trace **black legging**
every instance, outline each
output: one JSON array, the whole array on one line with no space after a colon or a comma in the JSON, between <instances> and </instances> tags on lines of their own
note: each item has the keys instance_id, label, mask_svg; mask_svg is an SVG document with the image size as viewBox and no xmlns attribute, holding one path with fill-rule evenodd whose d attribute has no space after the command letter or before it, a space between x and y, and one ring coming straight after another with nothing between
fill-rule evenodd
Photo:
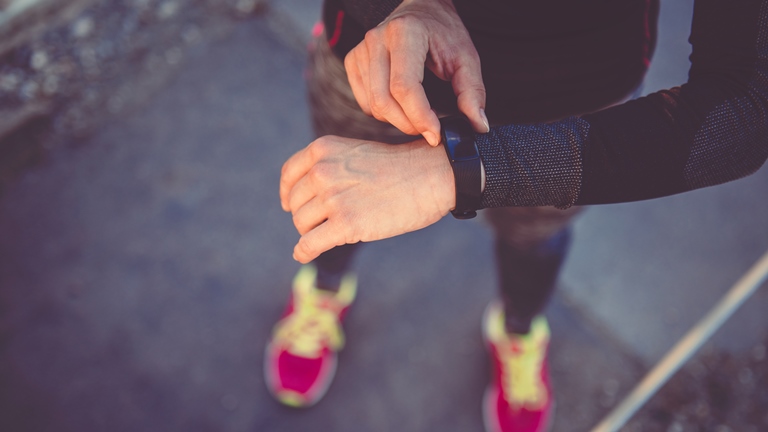
<instances>
[{"instance_id":1,"label":"black legging","mask_svg":"<svg viewBox=\"0 0 768 432\"><path fill-rule=\"evenodd\" d=\"M554 291L559 270L564 260L570 241L570 228L565 228L548 240L527 251L520 251L497 238L495 247L497 264L499 270L500 290L505 309L505 322L507 331L519 334L525 334L529 332L532 319L542 311ZM320 255L313 263L317 267L318 273L317 284L319 288L333 291L339 287L342 276L349 271L355 253L360 243L335 248Z\"/></svg>"}]
</instances>

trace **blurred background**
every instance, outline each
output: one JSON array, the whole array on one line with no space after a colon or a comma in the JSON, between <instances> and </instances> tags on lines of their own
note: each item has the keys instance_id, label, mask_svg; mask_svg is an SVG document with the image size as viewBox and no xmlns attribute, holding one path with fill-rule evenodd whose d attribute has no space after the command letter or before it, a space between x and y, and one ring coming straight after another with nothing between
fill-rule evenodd
<instances>
[{"instance_id":1,"label":"blurred background","mask_svg":"<svg viewBox=\"0 0 768 432\"><path fill-rule=\"evenodd\" d=\"M277 198L280 165L311 140L302 76L305 49L322 2L315 0L0 0L0 431L481 431L481 400L490 373L480 336L480 316L496 290L490 232L481 221L461 222L448 218L422 231L367 246L356 261L362 291L347 320L348 345L341 354L338 375L325 399L310 410L298 411L280 406L267 395L262 376L263 347L287 300L290 281L299 266L289 258L298 236ZM768 171L764 168L751 177L717 187L653 201L590 208L577 222L574 246L548 315L553 329L552 372L558 403L554 431L580 431L593 426L768 248ZM626 431L768 431L768 294L764 286L626 427ZM692 0L662 0L658 48L644 88L646 93L686 82Z\"/></svg>"}]
</instances>

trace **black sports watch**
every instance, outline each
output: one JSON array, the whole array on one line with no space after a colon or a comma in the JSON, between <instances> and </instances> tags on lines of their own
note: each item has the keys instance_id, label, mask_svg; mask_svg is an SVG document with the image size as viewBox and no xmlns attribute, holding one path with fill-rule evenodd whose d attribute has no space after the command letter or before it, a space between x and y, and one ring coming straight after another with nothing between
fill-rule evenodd
<instances>
[{"instance_id":1,"label":"black sports watch","mask_svg":"<svg viewBox=\"0 0 768 432\"><path fill-rule=\"evenodd\" d=\"M457 219L470 219L477 215L477 211L481 206L481 161L475 141L475 133L470 124L465 118L458 116L453 116L440 119L441 127L441 138L454 173L456 190L456 208L450 212Z\"/></svg>"}]
</instances>

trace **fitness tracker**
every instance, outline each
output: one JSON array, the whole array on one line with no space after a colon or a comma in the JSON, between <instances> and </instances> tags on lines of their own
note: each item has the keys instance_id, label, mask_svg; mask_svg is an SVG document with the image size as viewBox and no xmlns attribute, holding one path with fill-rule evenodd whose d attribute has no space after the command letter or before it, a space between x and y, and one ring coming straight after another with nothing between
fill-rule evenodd
<instances>
[{"instance_id":1,"label":"fitness tracker","mask_svg":"<svg viewBox=\"0 0 768 432\"><path fill-rule=\"evenodd\" d=\"M450 212L457 219L470 219L477 215L476 210L481 207L481 161L475 141L475 133L470 124L464 117L452 116L440 119L441 127L441 138L454 173L456 190L456 208Z\"/></svg>"}]
</instances>

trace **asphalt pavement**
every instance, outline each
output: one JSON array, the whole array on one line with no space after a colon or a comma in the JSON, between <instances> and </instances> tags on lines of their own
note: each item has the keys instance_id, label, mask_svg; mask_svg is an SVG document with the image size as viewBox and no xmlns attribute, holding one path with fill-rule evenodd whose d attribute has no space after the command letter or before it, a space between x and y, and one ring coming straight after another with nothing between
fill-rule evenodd
<instances>
[{"instance_id":1,"label":"asphalt pavement","mask_svg":"<svg viewBox=\"0 0 768 432\"><path fill-rule=\"evenodd\" d=\"M290 280L299 266L289 258L297 235L277 198L280 165L311 140L302 76L304 57L300 48L317 2L279 2L263 16L242 22L228 37L193 48L177 78L141 108L102 127L87 140L51 150L45 162L9 185L0 201L0 431L477 431L482 430L480 402L490 369L480 336L480 316L496 291L491 234L483 222L446 219L422 231L365 246L355 262L360 278L360 295L347 320L347 346L341 355L338 375L326 398L312 409L299 411L280 406L270 398L263 383L263 347L287 300ZM578 220L575 245L558 294L547 312L553 329L552 372L558 400L554 431L587 430L768 246L768 205L761 199L768 191L768 173L764 169L754 176L728 185L661 200L591 209ZM768 298L763 289L718 336L718 347L738 350L765 335ZM686 8L663 9L661 22L678 23ZM668 72L650 86L678 77ZM659 53L667 46L662 32Z\"/></svg>"}]
</instances>

